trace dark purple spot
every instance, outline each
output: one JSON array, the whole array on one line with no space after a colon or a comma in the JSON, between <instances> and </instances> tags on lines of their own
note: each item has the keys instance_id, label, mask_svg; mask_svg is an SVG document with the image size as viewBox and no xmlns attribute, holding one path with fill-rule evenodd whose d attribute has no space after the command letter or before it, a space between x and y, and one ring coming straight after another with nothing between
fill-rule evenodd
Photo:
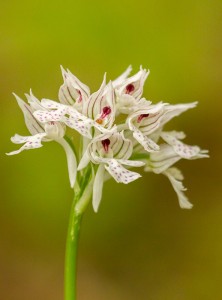
<instances>
[{"instance_id":1,"label":"dark purple spot","mask_svg":"<svg viewBox=\"0 0 222 300\"><path fill-rule=\"evenodd\" d=\"M126 92L125 93L127 94L131 94L135 89L134 85L132 84L128 84L126 87Z\"/></svg>"},{"instance_id":2,"label":"dark purple spot","mask_svg":"<svg viewBox=\"0 0 222 300\"><path fill-rule=\"evenodd\" d=\"M111 109L109 106L105 106L102 111L101 116L95 121L99 124L102 124L103 119L104 119L110 114L112 110Z\"/></svg>"},{"instance_id":3,"label":"dark purple spot","mask_svg":"<svg viewBox=\"0 0 222 300\"><path fill-rule=\"evenodd\" d=\"M107 152L108 152L109 147L110 143L110 140L108 139L104 139L106 140L102 140L101 142L106 153Z\"/></svg>"},{"instance_id":4,"label":"dark purple spot","mask_svg":"<svg viewBox=\"0 0 222 300\"><path fill-rule=\"evenodd\" d=\"M137 119L137 123L139 123L145 118L149 116L149 114L143 114L139 115L139 117Z\"/></svg>"},{"instance_id":5,"label":"dark purple spot","mask_svg":"<svg viewBox=\"0 0 222 300\"><path fill-rule=\"evenodd\" d=\"M77 90L77 91L79 95L79 97L77 101L79 103L83 102L82 101L82 94L80 90Z\"/></svg>"}]
</instances>

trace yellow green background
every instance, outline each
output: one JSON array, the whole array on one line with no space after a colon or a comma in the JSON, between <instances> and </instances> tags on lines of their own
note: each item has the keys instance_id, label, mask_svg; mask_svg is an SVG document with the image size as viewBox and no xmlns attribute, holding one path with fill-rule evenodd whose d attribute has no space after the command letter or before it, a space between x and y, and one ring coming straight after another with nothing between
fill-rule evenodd
<instances>
[{"instance_id":1,"label":"yellow green background","mask_svg":"<svg viewBox=\"0 0 222 300\"><path fill-rule=\"evenodd\" d=\"M180 210L176 196L166 178L152 174L143 174L143 178L127 186L110 181L105 186L102 203L98 214L93 213L91 204L84 217L80 241L78 292L79 300L200 300L222 299L221 281L222 277L222 201L221 176L222 160L221 156L222 66L221 62L222 44L222 0L152 1L139 0L89 1L1 1L0 22L0 46L1 171L0 230L0 300L63 300L63 265L67 224L72 195L68 180L65 155L59 145L47 142L41 149L24 152L17 156L6 157L4 153L18 148L8 140L14 133L29 134L23 122L23 116L11 93L15 92L21 97L32 88L36 97L56 99L62 80L59 65L67 67L93 90L99 88L104 72L108 71L108 79L114 79L131 63L136 73L141 64L151 70L144 92L145 97L156 102L161 100L172 103L199 101L197 108L172 121L168 129L184 130L187 134L187 143L196 144L210 151L210 159L194 161L184 161L178 164L186 177L187 194L195 207L190 211Z\"/></svg>"}]
</instances>

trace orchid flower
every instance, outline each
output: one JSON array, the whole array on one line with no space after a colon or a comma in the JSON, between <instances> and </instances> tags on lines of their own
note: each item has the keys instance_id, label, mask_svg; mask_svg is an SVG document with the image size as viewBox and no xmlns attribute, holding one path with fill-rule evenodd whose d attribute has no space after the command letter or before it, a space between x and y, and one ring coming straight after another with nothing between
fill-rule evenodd
<instances>
[{"instance_id":1,"label":"orchid flower","mask_svg":"<svg viewBox=\"0 0 222 300\"><path fill-rule=\"evenodd\" d=\"M81 112L83 103L88 99L90 95L90 91L88 87L84 84L74 75L68 70L67 71L61 66L62 75L64 80L64 84L60 87L59 92L59 99L62 104L71 105L73 106Z\"/></svg>"},{"instance_id":2,"label":"orchid flower","mask_svg":"<svg viewBox=\"0 0 222 300\"><path fill-rule=\"evenodd\" d=\"M114 90L111 80L106 86L106 77L105 75L101 86L99 90L91 95L88 100L84 103L83 110L83 114L89 118L93 120L98 124L110 130L113 125L115 118L116 109L115 104Z\"/></svg>"},{"instance_id":3,"label":"orchid flower","mask_svg":"<svg viewBox=\"0 0 222 300\"><path fill-rule=\"evenodd\" d=\"M115 109L114 92L111 81L106 87L105 82L105 76L103 82L98 91L94 93L83 103L82 112L81 114L74 106L63 104L50 100L46 99L42 99L41 104L43 108L36 111L34 113L35 118L42 123L58 121L63 123L67 126L79 132L83 136L87 138L92 138L92 133L91 128L94 127L100 132L105 132L112 127L115 117Z\"/></svg>"},{"instance_id":4,"label":"orchid flower","mask_svg":"<svg viewBox=\"0 0 222 300\"><path fill-rule=\"evenodd\" d=\"M197 146L190 146L183 143L181 139L185 138L185 134L182 132L171 131L173 132L162 132L161 137L166 143L160 145L160 151L150 154L150 157L145 168L145 171L152 172L158 174L162 173L163 175L167 176L171 183L174 189L178 196L179 203L181 208L185 208L189 209L192 208L192 204L188 201L187 197L183 193L186 189L184 188L182 183L183 177L181 172L176 168L172 168L172 166L181 159L186 159L191 160L201 158L208 157L208 151L202 150Z\"/></svg>"},{"instance_id":5,"label":"orchid flower","mask_svg":"<svg viewBox=\"0 0 222 300\"><path fill-rule=\"evenodd\" d=\"M141 177L141 175L137 173L128 170L122 165L139 167L144 165L144 162L139 161L135 161L129 160L133 150L133 146L130 140L125 138L123 132L112 132L114 133L103 134L99 135L92 140L88 146L87 150L85 154L79 164L78 169L79 170L83 169L90 161L94 164L99 164L98 169L95 178L93 190L93 206L95 211L97 211L101 200L102 195L102 191L104 179L104 173L107 171L118 183L122 183L127 184Z\"/></svg>"},{"instance_id":6,"label":"orchid flower","mask_svg":"<svg viewBox=\"0 0 222 300\"><path fill-rule=\"evenodd\" d=\"M76 179L77 164L75 155L73 151L68 142L64 139L65 131L65 126L59 122L55 121L51 121L43 123L39 122L34 116L36 109L46 110L41 104L39 100L30 92L30 95L26 94L27 99L29 104L28 104L15 94L14 95L16 99L18 104L22 111L24 115L25 121L27 128L32 135L30 136L23 136L16 134L11 138L11 141L16 144L25 144L19 149L6 154L9 155L14 155L26 150L34 149L42 147L42 141L56 141L64 148L67 158L69 176L71 187L73 187Z\"/></svg>"},{"instance_id":7,"label":"orchid flower","mask_svg":"<svg viewBox=\"0 0 222 300\"><path fill-rule=\"evenodd\" d=\"M141 66L139 72L131 77L127 78L129 74L131 71L131 65L122 75L115 80L113 82L113 87L115 88L116 96L117 113L119 113L128 114L147 102L144 98L140 98L143 92L143 88L145 81L147 78L149 74L149 70L143 69Z\"/></svg>"},{"instance_id":8,"label":"orchid flower","mask_svg":"<svg viewBox=\"0 0 222 300\"><path fill-rule=\"evenodd\" d=\"M164 125L174 117L191 108L195 107L197 103L196 102L187 104L171 105L161 102L155 105L152 105L148 103L142 108L137 109L137 110L128 116L127 121L129 128L133 133L133 137L143 146L146 151L151 152L158 151L159 147L154 140L151 135L152 134L160 129L161 130ZM159 140L155 136L155 140Z\"/></svg>"},{"instance_id":9,"label":"orchid flower","mask_svg":"<svg viewBox=\"0 0 222 300\"><path fill-rule=\"evenodd\" d=\"M108 128L112 126L115 118L115 107L114 90L113 86L111 82L106 86L106 73L104 76L102 84L97 92L90 95L90 91L88 87L84 84L74 75L68 70L66 72L61 66L64 83L60 88L59 93L59 99L62 104L70 105L81 112L85 116Z\"/></svg>"}]
</instances>

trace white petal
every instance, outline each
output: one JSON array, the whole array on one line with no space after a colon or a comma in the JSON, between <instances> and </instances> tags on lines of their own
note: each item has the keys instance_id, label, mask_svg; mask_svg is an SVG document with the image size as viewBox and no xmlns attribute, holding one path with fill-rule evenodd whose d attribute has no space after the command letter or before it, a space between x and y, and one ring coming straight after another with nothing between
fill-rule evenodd
<instances>
[{"instance_id":1,"label":"white petal","mask_svg":"<svg viewBox=\"0 0 222 300\"><path fill-rule=\"evenodd\" d=\"M93 120L96 118L96 115L94 115L94 106L96 102L97 104L99 100L100 101L104 92L104 91L106 84L106 75L105 73L103 80L103 81L98 91L92 94L87 101L83 103L83 114ZM97 111L96 114L98 113Z\"/></svg>"},{"instance_id":2,"label":"white petal","mask_svg":"<svg viewBox=\"0 0 222 300\"><path fill-rule=\"evenodd\" d=\"M115 159L127 159L132 155L133 149L133 145L131 140L124 137L123 131L119 133L119 132L113 134L111 138L110 136L111 143L110 144L110 148L111 148L113 152L113 157L114 155Z\"/></svg>"},{"instance_id":3,"label":"white petal","mask_svg":"<svg viewBox=\"0 0 222 300\"><path fill-rule=\"evenodd\" d=\"M41 141L46 135L46 133L40 133L33 136L28 136L24 137L16 134L15 136L11 138L12 142L17 144L24 143L25 143L21 148L15 151L9 152L11 153L5 153L8 155L12 155L17 154L25 150L33 149L42 147Z\"/></svg>"},{"instance_id":4,"label":"white petal","mask_svg":"<svg viewBox=\"0 0 222 300\"><path fill-rule=\"evenodd\" d=\"M45 98L41 100L41 104L44 108L52 110L50 109L58 109L62 107L66 107L68 106L59 103L55 101L49 99L45 99Z\"/></svg>"},{"instance_id":5,"label":"white petal","mask_svg":"<svg viewBox=\"0 0 222 300\"><path fill-rule=\"evenodd\" d=\"M81 114L72 107L58 103L52 100L46 99L42 99L41 104L44 109L38 110L34 112L34 116L38 119L37 120L43 123L57 121L61 121L63 120L65 115L68 114L72 114L74 117L74 114L77 118Z\"/></svg>"},{"instance_id":6,"label":"white petal","mask_svg":"<svg viewBox=\"0 0 222 300\"><path fill-rule=\"evenodd\" d=\"M40 101L39 101L37 97L34 96L31 89L30 90L30 94L25 94L26 98L27 98L28 102L33 110L35 111L36 110L42 110L43 108Z\"/></svg>"},{"instance_id":7,"label":"white petal","mask_svg":"<svg viewBox=\"0 0 222 300\"><path fill-rule=\"evenodd\" d=\"M137 99L139 99L141 96L143 92L143 89L144 83L149 74L149 70L147 71L146 69L142 69L142 67L141 67L139 72L134 75L131 77L126 79L122 84L119 89L119 93L121 94L125 94L127 85L132 84L133 84L134 88L134 90L130 94L136 98Z\"/></svg>"},{"instance_id":8,"label":"white petal","mask_svg":"<svg viewBox=\"0 0 222 300\"><path fill-rule=\"evenodd\" d=\"M63 138L65 134L65 125L59 122L49 122L45 124L45 131L47 135L47 139L48 138L53 140Z\"/></svg>"},{"instance_id":9,"label":"white petal","mask_svg":"<svg viewBox=\"0 0 222 300\"><path fill-rule=\"evenodd\" d=\"M116 88L120 85L123 84L124 80L128 77L132 70L131 64L126 70L124 73L123 73L117 78L113 81L112 82L114 88Z\"/></svg>"},{"instance_id":10,"label":"white petal","mask_svg":"<svg viewBox=\"0 0 222 300\"><path fill-rule=\"evenodd\" d=\"M130 171L123 167L118 161L114 159L110 159L108 163L108 166L105 166L106 169L110 174L118 183L122 183L127 184L141 177L141 175L135 172Z\"/></svg>"},{"instance_id":11,"label":"white petal","mask_svg":"<svg viewBox=\"0 0 222 300\"><path fill-rule=\"evenodd\" d=\"M126 94L118 95L118 91L117 93L117 110L121 113L125 114L129 114L133 112L136 109L138 105L138 101L132 96L128 94Z\"/></svg>"},{"instance_id":12,"label":"white petal","mask_svg":"<svg viewBox=\"0 0 222 300\"><path fill-rule=\"evenodd\" d=\"M70 184L73 189L76 180L77 168L77 163L75 154L68 142L64 139L56 139L55 141L59 143L64 149L66 154L67 160L68 169Z\"/></svg>"},{"instance_id":13,"label":"white petal","mask_svg":"<svg viewBox=\"0 0 222 300\"><path fill-rule=\"evenodd\" d=\"M127 160L122 159L118 159L118 161L120 164L136 167L140 167L145 165L145 162L141 161Z\"/></svg>"},{"instance_id":14,"label":"white petal","mask_svg":"<svg viewBox=\"0 0 222 300\"><path fill-rule=\"evenodd\" d=\"M145 171L150 171L150 167L155 174L159 174L163 172L180 160L180 157L178 156L174 156L174 157L166 159L162 161L153 162L155 161L148 162L147 167L146 166Z\"/></svg>"},{"instance_id":15,"label":"white petal","mask_svg":"<svg viewBox=\"0 0 222 300\"><path fill-rule=\"evenodd\" d=\"M150 160L147 161L147 166L145 167L145 171L150 171L150 170L157 174L159 174L161 173L170 167L174 164L181 159L181 157L175 153L175 152L172 146L166 144L162 144L161 146L160 144L160 150L156 152L151 153L150 156Z\"/></svg>"},{"instance_id":16,"label":"white petal","mask_svg":"<svg viewBox=\"0 0 222 300\"><path fill-rule=\"evenodd\" d=\"M12 138L11 136L11 141L16 144L21 144L26 142L30 137L31 136L22 136L18 134L15 134Z\"/></svg>"},{"instance_id":17,"label":"white petal","mask_svg":"<svg viewBox=\"0 0 222 300\"><path fill-rule=\"evenodd\" d=\"M161 121L162 126L168 122L173 118L180 115L182 113L188 110L189 109L196 107L196 106L198 103L199 102L195 102L191 103L183 104L170 105L166 105L164 115Z\"/></svg>"},{"instance_id":18,"label":"white petal","mask_svg":"<svg viewBox=\"0 0 222 300\"><path fill-rule=\"evenodd\" d=\"M129 128L133 133L134 138L143 146L146 151L151 152L157 151L159 150L159 146L149 137L151 133L158 130L160 125L161 116L163 111L164 103L161 102L155 105L150 105L149 103L144 107L139 109L133 113L128 117L127 121ZM138 118L142 115L147 115L147 117L143 119L145 120L138 121Z\"/></svg>"},{"instance_id":19,"label":"white petal","mask_svg":"<svg viewBox=\"0 0 222 300\"><path fill-rule=\"evenodd\" d=\"M66 113L66 108L62 107L58 109L53 111L48 111L38 110L33 113L35 117L38 121L42 123L53 122L57 122L62 121L64 116Z\"/></svg>"},{"instance_id":20,"label":"white petal","mask_svg":"<svg viewBox=\"0 0 222 300\"><path fill-rule=\"evenodd\" d=\"M92 120L86 117L82 114L78 112L75 108L55 102L51 100L43 99L41 103L42 103L45 108L50 109L56 109L54 110L47 111L39 110L35 112L34 113L35 117L41 122L43 123L52 122L61 122L68 126L69 127L76 130L82 135L88 138L91 138L91 128L94 126L99 129L101 129L99 124L97 124ZM102 130L105 131L105 130L102 126Z\"/></svg>"},{"instance_id":21,"label":"white petal","mask_svg":"<svg viewBox=\"0 0 222 300\"><path fill-rule=\"evenodd\" d=\"M90 161L90 158L87 151L85 151L81 159L77 169L78 171L83 169L87 166Z\"/></svg>"},{"instance_id":22,"label":"white petal","mask_svg":"<svg viewBox=\"0 0 222 300\"><path fill-rule=\"evenodd\" d=\"M75 102L79 102L79 103L86 100L89 96L90 95L90 91L88 87L84 84L75 76L69 71L65 71L61 65L62 74L64 80L64 84L60 87L59 94L59 99L61 103L71 105L75 104Z\"/></svg>"},{"instance_id":23,"label":"white petal","mask_svg":"<svg viewBox=\"0 0 222 300\"><path fill-rule=\"evenodd\" d=\"M171 132L163 132L162 131L161 136L165 142L166 142L173 147L174 151L181 157L187 159L194 159L208 157L207 152L206 150L202 150L197 146L190 146L185 144L178 140L175 136L175 134L172 135Z\"/></svg>"},{"instance_id":24,"label":"white petal","mask_svg":"<svg viewBox=\"0 0 222 300\"><path fill-rule=\"evenodd\" d=\"M95 178L94 182L93 191L93 207L95 212L97 212L102 198L102 193L104 181L104 177L105 169L103 164L101 165L99 165Z\"/></svg>"},{"instance_id":25,"label":"white petal","mask_svg":"<svg viewBox=\"0 0 222 300\"><path fill-rule=\"evenodd\" d=\"M104 76L104 79L102 84L100 88L97 92L93 93L88 100L84 102L82 113L93 121L93 126L97 128L99 131L104 132L103 127L110 129L113 125L113 121L114 123L116 109L115 106L115 99L114 90L111 81L110 81L108 85L105 85L106 81L106 76ZM104 115L104 110L102 110L106 107L110 108L110 112Z\"/></svg>"},{"instance_id":26,"label":"white petal","mask_svg":"<svg viewBox=\"0 0 222 300\"><path fill-rule=\"evenodd\" d=\"M181 181L183 178L182 173L176 168L171 168L166 171L162 173L166 176L167 176L171 183L178 197L180 207L186 209L191 209L193 205L189 202L188 198L183 193L186 189L183 185Z\"/></svg>"},{"instance_id":27,"label":"white petal","mask_svg":"<svg viewBox=\"0 0 222 300\"><path fill-rule=\"evenodd\" d=\"M34 135L38 133L44 132L44 128L42 126L35 118L33 114L33 108L32 108L19 97L15 94L13 94L15 97L19 106L21 109L24 115L26 125L29 131L32 135Z\"/></svg>"},{"instance_id":28,"label":"white petal","mask_svg":"<svg viewBox=\"0 0 222 300\"><path fill-rule=\"evenodd\" d=\"M75 82L75 85L74 85L74 82L73 85L75 86L76 84L76 86L77 90L79 87L81 91L85 93L84 94L87 96L85 97L89 97L90 93L90 90L88 86L80 81L74 74L73 75L69 69L67 69L69 75Z\"/></svg>"},{"instance_id":29,"label":"white petal","mask_svg":"<svg viewBox=\"0 0 222 300\"><path fill-rule=\"evenodd\" d=\"M159 146L153 141L149 138L147 136L143 135L141 131L137 129L135 129L133 133L134 138L143 146L146 151L151 152L157 151L159 150Z\"/></svg>"},{"instance_id":30,"label":"white petal","mask_svg":"<svg viewBox=\"0 0 222 300\"><path fill-rule=\"evenodd\" d=\"M64 119L64 123L69 127L74 129L79 132L79 133L85 137L86 137L90 139L92 138L91 131L90 133L93 124L94 123L90 120L85 121L76 119L76 118L71 117L69 118Z\"/></svg>"}]
</instances>

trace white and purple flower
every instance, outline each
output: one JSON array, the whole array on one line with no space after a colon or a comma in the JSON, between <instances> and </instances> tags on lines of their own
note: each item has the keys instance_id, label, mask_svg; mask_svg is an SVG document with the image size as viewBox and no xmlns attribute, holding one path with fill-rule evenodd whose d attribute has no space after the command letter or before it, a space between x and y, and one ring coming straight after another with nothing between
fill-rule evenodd
<instances>
[{"instance_id":1,"label":"white and purple flower","mask_svg":"<svg viewBox=\"0 0 222 300\"><path fill-rule=\"evenodd\" d=\"M163 131L164 125L172 119L191 108L195 107L197 103L193 103L172 105L161 102L154 104L142 97L144 84L150 72L141 67L138 73L130 77L131 65L122 75L107 84L105 74L101 85L97 92L90 93L90 89L68 70L61 68L64 81L59 90L58 101L46 99L39 100L31 93L27 96L28 104L16 95L15 96L18 104L23 112L26 124L31 136L21 136L17 134L10 139L17 144L23 144L20 149L8 153L9 156L27 150L42 147L42 142L55 141L62 145L67 155L68 168L71 186L74 186L78 174L77 186L81 189L81 184L86 170L91 169L90 182L84 184L84 189L82 199L78 207L85 207L84 201L92 194L94 211L98 211L102 196L104 180L113 177L116 182L127 184L141 177L139 173L129 170L129 168L144 166L146 171L167 176L178 196L180 207L191 209L192 205L184 194L185 189L182 183L183 177L180 171L172 166L181 159L194 159L208 157L207 151L203 151L197 146L190 146L185 144L180 140L185 137L183 133L174 131L168 132ZM66 126L79 133L82 139L80 157L76 157L74 150L74 144L70 143L65 135Z\"/></svg>"}]
</instances>

